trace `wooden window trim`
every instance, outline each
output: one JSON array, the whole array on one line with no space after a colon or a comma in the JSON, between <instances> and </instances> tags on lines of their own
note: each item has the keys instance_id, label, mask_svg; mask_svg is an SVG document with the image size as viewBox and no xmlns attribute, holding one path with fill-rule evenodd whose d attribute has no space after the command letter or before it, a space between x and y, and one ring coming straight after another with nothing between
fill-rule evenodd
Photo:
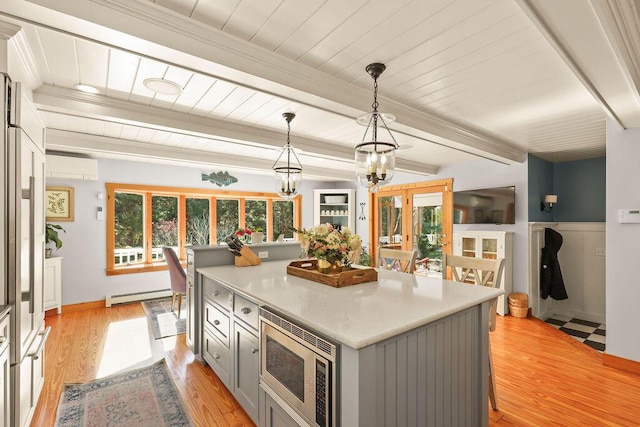
<instances>
[{"instance_id":1,"label":"wooden window trim","mask_svg":"<svg viewBox=\"0 0 640 427\"><path fill-rule=\"evenodd\" d=\"M217 223L216 200L221 199L239 199L239 216L241 227L245 225L245 215L244 208L246 199L267 201L267 224L272 226L273 217L272 210L274 200L283 200L275 193L238 191L190 188L116 183L106 183L107 203L106 274L109 276L167 270L166 262L152 262L152 248L150 243L152 236L152 222L151 201L153 196L173 196L178 197L179 240L179 257L184 268L186 264L186 199L190 197L208 199L210 204L210 245L216 245L215 239ZM146 263L137 265L115 266L115 192L137 193L143 196L144 204L143 217L145 222L144 227L144 248ZM294 228L301 228L302 219L302 196L299 195L292 199L294 212ZM272 241L271 233L267 233L267 241Z\"/></svg>"}]
</instances>

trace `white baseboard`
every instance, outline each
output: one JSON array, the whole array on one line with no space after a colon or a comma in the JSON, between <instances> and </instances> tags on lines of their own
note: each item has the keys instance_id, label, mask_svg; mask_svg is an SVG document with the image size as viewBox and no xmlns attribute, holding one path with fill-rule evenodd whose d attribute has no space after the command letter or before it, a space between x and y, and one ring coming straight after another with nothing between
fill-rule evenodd
<instances>
[{"instance_id":1,"label":"white baseboard","mask_svg":"<svg viewBox=\"0 0 640 427\"><path fill-rule=\"evenodd\" d=\"M105 306L110 307L115 304L119 304L140 301L159 298L168 297L172 296L172 291L169 289L165 290L161 290L145 292L134 293L115 295L107 295L105 301Z\"/></svg>"}]
</instances>

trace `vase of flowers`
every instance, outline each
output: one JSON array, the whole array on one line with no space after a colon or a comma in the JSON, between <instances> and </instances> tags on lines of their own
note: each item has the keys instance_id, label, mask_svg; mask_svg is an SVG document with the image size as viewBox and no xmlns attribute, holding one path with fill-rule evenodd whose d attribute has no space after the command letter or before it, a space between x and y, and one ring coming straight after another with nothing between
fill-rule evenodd
<instances>
[{"instance_id":1,"label":"vase of flowers","mask_svg":"<svg viewBox=\"0 0 640 427\"><path fill-rule=\"evenodd\" d=\"M244 242L250 242L252 233L252 230L248 229L239 229L235 232L235 236L240 240Z\"/></svg>"},{"instance_id":2,"label":"vase of flowers","mask_svg":"<svg viewBox=\"0 0 640 427\"><path fill-rule=\"evenodd\" d=\"M317 259L318 271L327 274L335 274L350 268L352 264L358 261L362 244L360 236L352 233L348 227L343 227L338 229L327 223L318 225L312 229L308 229L293 230L299 235L303 252L309 257Z\"/></svg>"}]
</instances>

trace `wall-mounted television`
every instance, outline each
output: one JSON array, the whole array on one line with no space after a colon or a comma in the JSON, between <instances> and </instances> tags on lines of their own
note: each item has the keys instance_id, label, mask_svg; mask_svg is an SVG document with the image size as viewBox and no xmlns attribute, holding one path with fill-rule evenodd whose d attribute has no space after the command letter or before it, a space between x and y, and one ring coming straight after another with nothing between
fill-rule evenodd
<instances>
[{"instance_id":1,"label":"wall-mounted television","mask_svg":"<svg viewBox=\"0 0 640 427\"><path fill-rule=\"evenodd\" d=\"M515 224L515 186L500 187L460 191L454 191L453 195L454 213L454 224Z\"/></svg>"}]
</instances>

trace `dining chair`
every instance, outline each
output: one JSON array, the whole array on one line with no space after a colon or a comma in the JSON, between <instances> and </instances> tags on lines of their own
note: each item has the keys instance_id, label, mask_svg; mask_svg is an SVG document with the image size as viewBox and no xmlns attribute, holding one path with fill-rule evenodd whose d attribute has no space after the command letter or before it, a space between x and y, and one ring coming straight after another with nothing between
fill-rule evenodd
<instances>
[{"instance_id":1,"label":"dining chair","mask_svg":"<svg viewBox=\"0 0 640 427\"><path fill-rule=\"evenodd\" d=\"M378 248L377 267L379 267L388 270L392 270L409 273L413 273L415 270L415 264L417 256L417 251L406 251L384 248Z\"/></svg>"},{"instance_id":2,"label":"dining chair","mask_svg":"<svg viewBox=\"0 0 640 427\"><path fill-rule=\"evenodd\" d=\"M475 285L494 287L499 286L504 267L504 258L492 259L488 259L442 254L442 271L446 278L447 268L451 268L451 279L455 281L467 283ZM491 405L494 410L498 410L498 403L491 350L491 345L489 340L488 344L489 354L489 397ZM490 308L489 325L489 330L494 332L496 325L496 317L497 297Z\"/></svg>"},{"instance_id":3,"label":"dining chair","mask_svg":"<svg viewBox=\"0 0 640 427\"><path fill-rule=\"evenodd\" d=\"M176 254L172 247L164 246L162 249L164 257L167 263L170 275L172 298L171 311L174 310L176 295L178 298L178 318L180 318L182 295L186 293L186 274L180 263Z\"/></svg>"}]
</instances>

